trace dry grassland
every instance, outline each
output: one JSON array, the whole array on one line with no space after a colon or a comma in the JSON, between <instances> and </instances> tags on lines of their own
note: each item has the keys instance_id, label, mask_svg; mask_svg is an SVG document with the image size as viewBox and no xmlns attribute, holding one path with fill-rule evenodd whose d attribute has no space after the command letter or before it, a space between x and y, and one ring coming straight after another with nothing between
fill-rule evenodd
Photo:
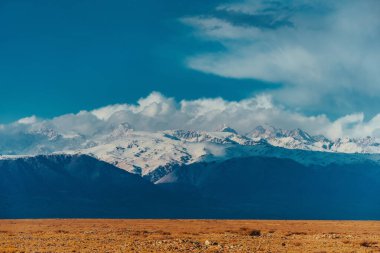
<instances>
[{"instance_id":1,"label":"dry grassland","mask_svg":"<svg viewBox=\"0 0 380 253\"><path fill-rule=\"evenodd\" d=\"M204 253L211 252L312 252L316 253L329 252L380 252L380 222L328 221L277 221L233 220L93 220L70 220L58 219L56 220L0 220L0 252L99 252L200 252Z\"/></svg>"}]
</instances>

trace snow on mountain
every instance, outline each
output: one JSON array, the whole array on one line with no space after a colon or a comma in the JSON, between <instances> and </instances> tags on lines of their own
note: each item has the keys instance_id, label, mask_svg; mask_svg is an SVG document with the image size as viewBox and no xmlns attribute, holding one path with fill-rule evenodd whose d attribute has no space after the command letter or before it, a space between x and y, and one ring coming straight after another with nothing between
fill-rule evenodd
<instances>
[{"instance_id":1,"label":"snow on mountain","mask_svg":"<svg viewBox=\"0 0 380 253\"><path fill-rule=\"evenodd\" d=\"M247 137L239 135L234 133L222 131L208 132L202 131L178 130L169 130L164 132L168 135L166 136L171 136L180 140L184 140L190 142L208 142L220 144L230 144L249 145L253 145L257 142Z\"/></svg>"},{"instance_id":2,"label":"snow on mountain","mask_svg":"<svg viewBox=\"0 0 380 253\"><path fill-rule=\"evenodd\" d=\"M304 131L300 129L289 130L279 129L272 126L258 126L251 132L246 135L248 137L254 140L265 140L270 144L274 146L290 149L295 149L315 151L346 153L380 153L380 139L371 137L361 138L342 138L335 140L330 140L324 136L320 135L316 136L312 136Z\"/></svg>"},{"instance_id":3,"label":"snow on mountain","mask_svg":"<svg viewBox=\"0 0 380 253\"><path fill-rule=\"evenodd\" d=\"M252 146L259 143L246 137L229 132L212 132L200 131L178 130L170 130L155 132L133 131L130 127L122 128L118 127L107 136L102 136L94 139L95 144L89 148L67 151L63 153L77 154L75 153L86 154L95 157L100 160L105 161L129 172L137 174L148 178L153 181L160 178L170 172L177 166L203 161L209 161L226 159L225 150L230 146L236 147L241 146Z\"/></svg>"},{"instance_id":4,"label":"snow on mountain","mask_svg":"<svg viewBox=\"0 0 380 253\"><path fill-rule=\"evenodd\" d=\"M189 141L185 138L181 139L170 134L172 131L168 131L153 133L147 132L131 131L126 135L119 139L104 144L100 144L91 148L68 152L71 153L78 153L87 154L112 164L127 171L144 176L153 176L152 173L159 169L164 174L171 171L171 166L194 163L200 161L209 161L217 159L221 159L224 155L224 150L226 142L216 145L222 140L215 137L210 137L210 141ZM193 133L194 136L203 135L190 132L184 135L188 137ZM155 178L161 175L154 175ZM176 130L172 133L178 133ZM211 142L216 139L216 142Z\"/></svg>"},{"instance_id":5,"label":"snow on mountain","mask_svg":"<svg viewBox=\"0 0 380 253\"><path fill-rule=\"evenodd\" d=\"M0 138L0 155L32 155L58 153L75 154L86 154L114 165L129 172L145 177L152 181L156 181L172 171L175 167L200 162L220 161L236 157L260 156L292 159L300 163L308 165L313 164L320 165L353 163L367 159L378 162L380 154L380 141L374 138L354 139L345 138L332 141L323 136L312 136L300 129L289 130L281 129L270 126L258 126L251 132L245 135L240 135L233 129L225 125L214 131L168 130L155 132L135 131L129 123L123 123L109 126L106 131L99 132L89 136L73 132L64 134L55 129L44 127L29 130L28 132Z\"/></svg>"},{"instance_id":6,"label":"snow on mountain","mask_svg":"<svg viewBox=\"0 0 380 253\"><path fill-rule=\"evenodd\" d=\"M367 137L365 138L340 138L335 141L332 145L331 149L336 152L349 153L380 153L380 140L376 138L371 137Z\"/></svg>"},{"instance_id":7,"label":"snow on mountain","mask_svg":"<svg viewBox=\"0 0 380 253\"><path fill-rule=\"evenodd\" d=\"M230 127L225 124L223 124L223 125L219 127L219 128L214 131L217 132L225 132L232 133L237 135L239 133L236 130Z\"/></svg>"},{"instance_id":8,"label":"snow on mountain","mask_svg":"<svg viewBox=\"0 0 380 253\"><path fill-rule=\"evenodd\" d=\"M279 129L272 126L258 126L251 132L246 135L255 140L265 140L269 143L274 146L282 147L292 149L298 149L316 151L329 151L329 147L331 146L331 141L324 137L323 136L315 137L312 136L300 129L289 130Z\"/></svg>"},{"instance_id":9,"label":"snow on mountain","mask_svg":"<svg viewBox=\"0 0 380 253\"><path fill-rule=\"evenodd\" d=\"M290 131L277 129L275 134L267 132L268 136L280 136L278 142L270 138L251 138L228 132L214 132L179 130L169 130L154 133L128 130L126 134L116 140L78 151L73 151L93 156L132 173L138 174L154 182L166 175L179 166L200 162L220 161L238 157L247 157L254 156L284 158L291 159L305 165L323 165L356 163L366 160L371 160L377 163L380 161L380 155L374 154L352 154L340 153L317 146L318 142L322 143L327 141L316 140L311 136L300 130L294 130Z\"/></svg>"}]
</instances>

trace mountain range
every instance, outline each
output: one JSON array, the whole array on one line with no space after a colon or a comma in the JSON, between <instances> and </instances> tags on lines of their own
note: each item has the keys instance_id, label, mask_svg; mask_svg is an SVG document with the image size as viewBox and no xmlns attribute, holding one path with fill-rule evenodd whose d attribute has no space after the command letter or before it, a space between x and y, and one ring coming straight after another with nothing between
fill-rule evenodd
<instances>
[{"instance_id":1,"label":"mountain range","mask_svg":"<svg viewBox=\"0 0 380 253\"><path fill-rule=\"evenodd\" d=\"M380 219L380 202L377 197L380 193L380 144L376 138L330 140L323 136L313 136L299 129L291 130L280 129L270 126L258 126L248 133L242 134L225 125L213 131L170 130L151 132L134 130L130 124L124 123L112 127L106 132L94 133L88 136L76 133L64 134L52 128L31 129L3 137L0 141L0 191L0 217L131 217L234 218L353 219Z\"/></svg>"}]
</instances>

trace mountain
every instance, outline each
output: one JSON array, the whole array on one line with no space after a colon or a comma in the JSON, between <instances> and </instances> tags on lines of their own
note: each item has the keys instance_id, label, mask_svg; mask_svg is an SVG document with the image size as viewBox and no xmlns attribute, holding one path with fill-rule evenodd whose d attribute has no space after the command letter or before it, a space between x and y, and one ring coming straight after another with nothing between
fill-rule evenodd
<instances>
[{"instance_id":1,"label":"mountain","mask_svg":"<svg viewBox=\"0 0 380 253\"><path fill-rule=\"evenodd\" d=\"M35 127L24 133L15 133L9 136L0 136L0 153L7 155L76 154L84 154L106 162L131 173L144 177L152 182L156 182L179 166L200 162L222 161L236 157L263 156L267 157L288 158L303 164L327 165L332 163L345 164L369 159L375 161L379 161L380 146L375 138L353 139L340 139L332 141L323 136L313 136L299 129L289 130L280 129L270 126L259 126L249 133L242 136L233 129L225 125L214 131L170 130L153 132L137 131L127 122L118 124L109 124L108 130L86 135L75 133L62 133L47 126Z\"/></svg>"},{"instance_id":2,"label":"mountain","mask_svg":"<svg viewBox=\"0 0 380 253\"><path fill-rule=\"evenodd\" d=\"M282 129L267 125L254 127L252 131L246 134L240 134L234 129L226 125L223 125L213 131L185 130L179 129L153 132L136 130L127 122L121 122L119 123L109 123L99 131L85 132L85 125L77 129L73 129L69 132L64 132L56 126L43 122L35 125L27 126L21 129L17 128L4 132L0 131L0 155L29 155L48 154L56 152L74 152L101 146L108 145L122 141L128 142L139 141L139 137L150 136L155 139L154 135L159 135L158 139L165 141L169 140L196 143L209 143L227 145L233 144L246 146L249 145L254 145L259 142L265 142L273 146L291 149L343 153L380 153L380 139L371 137L361 138L343 138L331 140L322 135L314 136L300 129ZM166 138L161 138L164 134Z\"/></svg>"},{"instance_id":3,"label":"mountain","mask_svg":"<svg viewBox=\"0 0 380 253\"><path fill-rule=\"evenodd\" d=\"M178 165L154 184L138 176L86 155L46 155L8 158L0 159L0 218L177 218L235 218L248 219L252 218L273 219L380 219L380 167L378 163L369 160L343 165L331 164L326 166L304 165L290 159L267 157L240 157L224 160Z\"/></svg>"},{"instance_id":4,"label":"mountain","mask_svg":"<svg viewBox=\"0 0 380 253\"><path fill-rule=\"evenodd\" d=\"M214 212L212 207L207 206L201 196L186 189L178 189L174 191L170 191L162 187L157 186L138 176L119 169L109 164L84 155L46 155L42 156L7 158L0 159L0 218L68 218L72 217L81 218L101 217L110 218L151 218L200 217L210 215Z\"/></svg>"},{"instance_id":5,"label":"mountain","mask_svg":"<svg viewBox=\"0 0 380 253\"><path fill-rule=\"evenodd\" d=\"M317 151L331 151L330 148L332 142L323 136L314 137L304 131L300 129L288 130L279 129L271 126L258 126L251 132L246 135L255 140L265 140L269 143L274 146L282 147L292 149L297 149Z\"/></svg>"},{"instance_id":6,"label":"mountain","mask_svg":"<svg viewBox=\"0 0 380 253\"><path fill-rule=\"evenodd\" d=\"M197 189L206 198L212 199L226 210L229 210L231 217L240 218L287 219L380 219L380 213L380 168L379 164L371 161L363 161L359 163L341 165L331 164L327 166L306 166L289 159L264 157L246 157L242 158L235 158L224 161L207 163L203 162L177 168L157 182L158 185L180 185Z\"/></svg>"},{"instance_id":7,"label":"mountain","mask_svg":"<svg viewBox=\"0 0 380 253\"><path fill-rule=\"evenodd\" d=\"M316 219L380 219L378 196L380 192L380 154L377 150L377 140L373 138L328 140L325 136L313 136L299 129L285 130L267 126L258 127L248 134L241 135L226 126L214 131L169 130L153 132L137 131L128 123L110 125L108 131L96 133L92 136L63 133L47 128L42 128L0 140L2 152L15 149L13 153L0 156L0 218L68 217L183 218L241 218ZM360 153L350 152L360 148ZM22 140L13 144L12 140Z\"/></svg>"},{"instance_id":8,"label":"mountain","mask_svg":"<svg viewBox=\"0 0 380 253\"><path fill-rule=\"evenodd\" d=\"M247 134L246 136L254 140L265 140L272 145L275 146L291 149L295 149L330 152L343 153L380 153L380 139L371 137L359 138L340 138L336 140L330 140L322 135L313 136L300 129L287 130L276 128L272 126L265 125L256 127L253 131Z\"/></svg>"},{"instance_id":9,"label":"mountain","mask_svg":"<svg viewBox=\"0 0 380 253\"><path fill-rule=\"evenodd\" d=\"M246 146L258 144L256 142L245 137L227 132L214 132L196 131L174 130L166 130L168 131L156 132L128 131L123 135L118 138L104 142L103 141L91 148L68 151L64 151L64 153L71 154L85 154L107 162L132 173L148 178L153 182L170 172L174 166L185 164L189 164L200 161L209 161L221 159L227 159L224 157L225 149L230 146Z\"/></svg>"},{"instance_id":10,"label":"mountain","mask_svg":"<svg viewBox=\"0 0 380 253\"><path fill-rule=\"evenodd\" d=\"M293 130L286 130L258 127L251 134L241 135L228 131L213 132L182 130L171 130L155 132L128 131L126 134L113 141L97 145L91 148L79 150L79 152L107 162L128 171L142 176L154 182L172 171L174 167L200 162L222 161L236 157L263 156L267 157L288 158L306 165L349 164L365 160L380 161L380 154L361 153L357 154L337 152L333 150L339 145L334 146L327 138L320 136L314 137L299 129Z\"/></svg>"},{"instance_id":11,"label":"mountain","mask_svg":"<svg viewBox=\"0 0 380 253\"><path fill-rule=\"evenodd\" d=\"M127 214L133 216L141 214L147 214L150 207L145 203L146 199L155 199L156 193L153 185L137 176L127 173L108 164L87 156L50 155L0 160L0 217L68 217L72 216L76 217L101 216L103 212L110 212L121 213L120 207Z\"/></svg>"},{"instance_id":12,"label":"mountain","mask_svg":"<svg viewBox=\"0 0 380 253\"><path fill-rule=\"evenodd\" d=\"M232 133L237 135L239 133L236 130L230 127L225 124L223 124L223 125L216 129L215 132L225 132Z\"/></svg>"}]
</instances>

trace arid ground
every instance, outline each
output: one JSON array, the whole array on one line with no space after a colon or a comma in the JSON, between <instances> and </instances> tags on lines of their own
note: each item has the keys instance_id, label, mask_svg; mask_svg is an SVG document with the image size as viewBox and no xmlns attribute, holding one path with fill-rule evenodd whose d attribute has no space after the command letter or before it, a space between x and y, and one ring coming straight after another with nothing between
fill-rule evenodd
<instances>
[{"instance_id":1,"label":"arid ground","mask_svg":"<svg viewBox=\"0 0 380 253\"><path fill-rule=\"evenodd\" d=\"M362 221L291 221L219 220L79 220L55 219L57 220L0 220L0 252L274 252L380 252L380 222Z\"/></svg>"}]
</instances>

